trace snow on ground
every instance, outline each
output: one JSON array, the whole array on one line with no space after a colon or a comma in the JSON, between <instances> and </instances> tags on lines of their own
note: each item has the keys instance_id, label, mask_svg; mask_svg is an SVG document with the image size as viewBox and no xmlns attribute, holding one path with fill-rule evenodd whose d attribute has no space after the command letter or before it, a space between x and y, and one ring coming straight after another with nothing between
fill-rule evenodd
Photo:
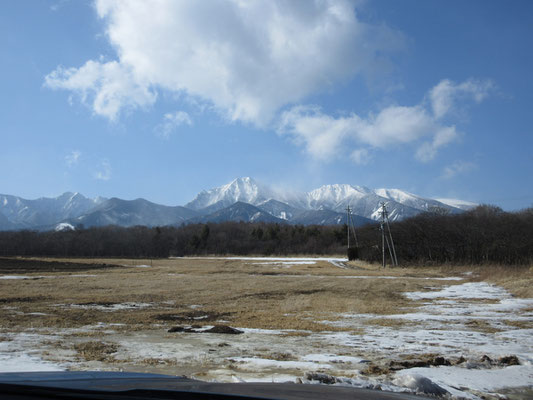
<instances>
[{"instance_id":1,"label":"snow on ground","mask_svg":"<svg viewBox=\"0 0 533 400\"><path fill-rule=\"evenodd\" d=\"M12 336L6 341L0 341L0 372L23 372L46 371L63 371L65 368L58 364L43 360L40 355L40 350L42 343L47 337L37 334L20 333Z\"/></svg>"},{"instance_id":2,"label":"snow on ground","mask_svg":"<svg viewBox=\"0 0 533 400\"><path fill-rule=\"evenodd\" d=\"M324 363L324 362L337 363L349 363L356 364L366 360L358 357L346 356L342 356L334 354L322 354L319 353L315 354L308 354L301 358L305 361L308 361Z\"/></svg>"},{"instance_id":3,"label":"snow on ground","mask_svg":"<svg viewBox=\"0 0 533 400\"><path fill-rule=\"evenodd\" d=\"M25 279L29 279L34 278L30 276L26 276L10 275L2 275L4 276L0 276L0 279L5 280L12 280Z\"/></svg>"},{"instance_id":4,"label":"snow on ground","mask_svg":"<svg viewBox=\"0 0 533 400\"><path fill-rule=\"evenodd\" d=\"M458 396L464 396L465 392L456 388L468 388L471 390L488 393L493 393L498 389L502 389L508 387L519 387L533 384L533 369L530 363L526 365L509 366L504 368L484 369L470 369L454 366L443 366L428 368L414 368L403 370L396 372L394 382L400 386L410 387L406 384L406 378L411 379L417 376L422 376L430 380L449 392Z\"/></svg>"},{"instance_id":5,"label":"snow on ground","mask_svg":"<svg viewBox=\"0 0 533 400\"><path fill-rule=\"evenodd\" d=\"M250 263L250 265L281 265L285 266L302 265L312 265L316 264L316 261L302 261L298 260L300 261L276 261L270 262L272 261L266 262L258 262Z\"/></svg>"},{"instance_id":6,"label":"snow on ground","mask_svg":"<svg viewBox=\"0 0 533 400\"><path fill-rule=\"evenodd\" d=\"M323 321L334 326L352 327L356 329L365 328L365 335L352 335L342 332L327 334L351 347L379 352L385 349L389 351L391 356L399 356L404 353L438 353L445 356L481 356L485 353L496 357L504 355L516 354L525 362L533 362L533 329L517 329L506 324L505 321L531 321L533 317L533 299L521 299L515 298L502 288L482 282L476 282L450 286L438 291L426 292L413 292L404 294L411 299L434 299L410 313L389 315L365 314L343 314L339 321ZM411 325L400 327L365 327L365 322L377 318L390 319L416 323L415 327ZM470 325L479 322L485 323L497 332L486 332L471 329ZM478 300L498 300L494 303L481 302Z\"/></svg>"},{"instance_id":7,"label":"snow on ground","mask_svg":"<svg viewBox=\"0 0 533 400\"><path fill-rule=\"evenodd\" d=\"M25 353L9 355L3 354L3 349L0 348L0 372L24 372L47 371L63 371L64 369L57 365L43 360L37 357Z\"/></svg>"},{"instance_id":8,"label":"snow on ground","mask_svg":"<svg viewBox=\"0 0 533 400\"><path fill-rule=\"evenodd\" d=\"M115 359L144 365L151 360L162 360L163 365L169 365L167 373L186 373L201 366L205 373L197 378L224 381L295 381L304 377L307 372L325 373L336 377L337 384L365 387L380 387L385 390L408 391L437 394L447 391L454 397L477 399L476 392L492 393L506 387L533 386L533 329L518 329L506 321L531 321L533 317L533 299L517 299L502 288L482 282L460 283L461 277L434 278L379 276L341 276L338 278L369 279L430 279L449 280L451 285L426 291L405 293L406 298L422 303L413 311L396 315L352 314L337 315L337 321L321 321L334 326L348 327L350 331L336 332L331 331L319 332L238 328L245 332L240 335L223 335L200 333L168 333L164 331L128 332L116 333L106 323L83 328L87 331L98 331L106 334L105 340L117 343L120 349ZM77 359L71 358L60 364L43 360L44 339L61 340L62 335L72 334L74 330L61 330L47 336L25 333L12 335L6 341L0 341L0 371L45 370L62 369L71 365L81 368ZM459 365L421 368L407 368L387 375L367 376L359 374L370 362L379 364L411 357L421 357L430 354L452 359L463 355L467 361ZM117 303L73 305L80 308L95 308L107 311L114 311L152 306L147 303ZM502 356L517 355L520 365L483 365L479 362L485 354L495 361ZM320 259L235 258L270 262L315 262ZM400 323L389 326L372 325L372 319L389 319ZM483 323L494 330L475 329L477 323ZM97 367L108 369L117 367L101 364ZM190 308L202 308L198 304ZM94 363L86 366L94 369Z\"/></svg>"},{"instance_id":9,"label":"snow on ground","mask_svg":"<svg viewBox=\"0 0 533 400\"><path fill-rule=\"evenodd\" d=\"M340 268L347 269L343 263L348 262L347 258L316 257L193 257L196 259L215 259L251 261L257 261L250 264L258 264L265 265L278 263L286 266L297 265L312 265L319 261L323 261L331 263L331 264ZM177 257L169 257L173 259Z\"/></svg>"},{"instance_id":10,"label":"snow on ground","mask_svg":"<svg viewBox=\"0 0 533 400\"><path fill-rule=\"evenodd\" d=\"M234 357L229 360L241 364L245 364L245 367L253 370L258 369L270 368L281 369L296 369L305 370L328 369L332 368L331 364L323 363L319 363L312 361L293 361L277 360L253 357Z\"/></svg>"},{"instance_id":11,"label":"snow on ground","mask_svg":"<svg viewBox=\"0 0 533 400\"><path fill-rule=\"evenodd\" d=\"M441 290L426 292L415 292L407 293L405 296L413 300L445 298L450 299L492 299L497 300L511 297L509 293L504 289L500 287L483 282L472 282L470 283L466 283L459 285L448 286Z\"/></svg>"},{"instance_id":12,"label":"snow on ground","mask_svg":"<svg viewBox=\"0 0 533 400\"><path fill-rule=\"evenodd\" d=\"M47 278L47 276L35 276L29 275L25 276L21 275L2 275L4 276L0 276L0 279L3 280L15 280L32 279L36 279Z\"/></svg>"}]
</instances>

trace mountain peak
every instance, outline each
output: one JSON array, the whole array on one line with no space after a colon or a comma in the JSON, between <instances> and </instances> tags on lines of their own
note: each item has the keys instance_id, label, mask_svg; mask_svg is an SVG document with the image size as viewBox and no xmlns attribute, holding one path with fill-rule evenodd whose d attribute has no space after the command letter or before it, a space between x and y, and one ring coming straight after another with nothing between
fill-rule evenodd
<instances>
[{"instance_id":1,"label":"mountain peak","mask_svg":"<svg viewBox=\"0 0 533 400\"><path fill-rule=\"evenodd\" d=\"M243 202L256 205L255 204L272 198L272 193L270 189L260 184L250 177L243 177L235 179L229 183L200 193L189 203L185 206L196 210L215 205L219 209L226 207L237 202Z\"/></svg>"}]
</instances>

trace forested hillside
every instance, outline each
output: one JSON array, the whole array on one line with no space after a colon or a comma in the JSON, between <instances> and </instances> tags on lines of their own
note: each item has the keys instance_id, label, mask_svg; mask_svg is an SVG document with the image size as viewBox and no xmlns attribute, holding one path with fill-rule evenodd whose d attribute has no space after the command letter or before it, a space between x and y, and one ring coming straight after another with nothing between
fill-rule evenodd
<instances>
[{"instance_id":1,"label":"forested hillside","mask_svg":"<svg viewBox=\"0 0 533 400\"><path fill-rule=\"evenodd\" d=\"M243 223L225 222L216 224L197 224L178 227L138 227L124 228L113 226L55 232L18 231L10 232L0 232L0 255L11 256L111 257L129 257L134 258L233 254L237 255L346 254L346 228L342 226L310 226L258 223ZM427 263L479 264L487 263L510 264L531 264L533 260L533 208L511 213L492 206L479 206L473 210L457 215L444 215L437 213L425 213L399 222L391 223L391 228L400 264ZM379 225L368 225L357 230L360 258L367 261L381 261Z\"/></svg>"}]
</instances>

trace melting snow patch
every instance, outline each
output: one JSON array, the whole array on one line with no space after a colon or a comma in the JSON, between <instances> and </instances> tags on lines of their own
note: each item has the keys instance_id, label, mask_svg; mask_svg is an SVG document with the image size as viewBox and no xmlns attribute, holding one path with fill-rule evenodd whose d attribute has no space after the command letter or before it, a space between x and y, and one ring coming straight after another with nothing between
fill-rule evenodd
<instances>
[{"instance_id":1,"label":"melting snow patch","mask_svg":"<svg viewBox=\"0 0 533 400\"><path fill-rule=\"evenodd\" d=\"M101 304L97 303L77 304L73 304L69 306L73 308L87 309L91 309L103 311L115 311L131 309L139 309L146 308L152 305L148 303L141 303L128 302L124 303L117 303Z\"/></svg>"},{"instance_id":2,"label":"melting snow patch","mask_svg":"<svg viewBox=\"0 0 533 400\"><path fill-rule=\"evenodd\" d=\"M267 262L255 262L250 264L255 265L284 265L288 266L297 265L311 265L316 264L316 261L271 261Z\"/></svg>"},{"instance_id":3,"label":"melting snow patch","mask_svg":"<svg viewBox=\"0 0 533 400\"><path fill-rule=\"evenodd\" d=\"M359 363L364 360L361 358L349 356L343 356L332 354L308 354L301 359L307 361L315 362L348 363L357 364L355 363Z\"/></svg>"},{"instance_id":4,"label":"melting snow patch","mask_svg":"<svg viewBox=\"0 0 533 400\"><path fill-rule=\"evenodd\" d=\"M2 275L4 276L0 276L0 279L5 280L12 280L27 279L31 279L34 277L26 276L8 275Z\"/></svg>"},{"instance_id":5,"label":"melting snow patch","mask_svg":"<svg viewBox=\"0 0 533 400\"><path fill-rule=\"evenodd\" d=\"M414 292L406 293L405 296L412 300L446 298L451 299L492 299L499 300L510 297L509 293L504 289L500 287L483 282L472 282L470 283L466 283L459 285L448 286L441 290L429 292Z\"/></svg>"},{"instance_id":6,"label":"melting snow patch","mask_svg":"<svg viewBox=\"0 0 533 400\"><path fill-rule=\"evenodd\" d=\"M439 385L451 393L455 396L465 396L465 392L456 390L456 388L467 388L474 391L489 392L502 388L511 387L522 387L526 386L533 387L533 365L526 365L512 366L496 369L469 369L453 366L445 366L430 368L413 368L396 372L396 377L393 383L403 386L410 387L405 384L417 379L413 377L422 377Z\"/></svg>"},{"instance_id":7,"label":"melting snow patch","mask_svg":"<svg viewBox=\"0 0 533 400\"><path fill-rule=\"evenodd\" d=\"M437 396L443 396L449 392L443 388L426 377L416 374L406 374L404 375L398 375L393 381L394 384L400 386L405 387L413 391L418 394L425 394Z\"/></svg>"},{"instance_id":8,"label":"melting snow patch","mask_svg":"<svg viewBox=\"0 0 533 400\"><path fill-rule=\"evenodd\" d=\"M41 359L38 348L46 337L38 334L19 333L21 334L10 335L10 340L5 342L0 342L0 372L23 372L46 371L58 371L65 370L61 366Z\"/></svg>"},{"instance_id":9,"label":"melting snow patch","mask_svg":"<svg viewBox=\"0 0 533 400\"><path fill-rule=\"evenodd\" d=\"M310 370L321 369L330 369L331 365L327 364L323 364L307 361L281 361L269 359L250 357L235 357L230 359L236 362L246 364L247 367L262 368L290 369Z\"/></svg>"},{"instance_id":10,"label":"melting snow patch","mask_svg":"<svg viewBox=\"0 0 533 400\"><path fill-rule=\"evenodd\" d=\"M55 364L47 362L39 358L23 353L21 354L0 354L0 372L24 372L47 371L62 371L65 369Z\"/></svg>"}]
</instances>

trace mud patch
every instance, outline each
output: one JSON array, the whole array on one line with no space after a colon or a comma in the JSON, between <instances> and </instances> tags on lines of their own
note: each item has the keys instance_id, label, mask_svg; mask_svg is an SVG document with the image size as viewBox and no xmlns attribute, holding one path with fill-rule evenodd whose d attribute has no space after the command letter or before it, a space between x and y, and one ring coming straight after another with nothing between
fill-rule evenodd
<instances>
[{"instance_id":1,"label":"mud patch","mask_svg":"<svg viewBox=\"0 0 533 400\"><path fill-rule=\"evenodd\" d=\"M62 272L92 270L97 269L120 268L122 266L103 263L81 263L57 261L48 261L27 259L9 258L0 257L0 273L21 273L44 272Z\"/></svg>"},{"instance_id":2,"label":"mud patch","mask_svg":"<svg viewBox=\"0 0 533 400\"><path fill-rule=\"evenodd\" d=\"M152 317L156 320L161 321L177 322L194 323L198 323L211 322L219 320L232 314L233 313L221 313L209 311L195 310L179 313L158 314Z\"/></svg>"},{"instance_id":3,"label":"mud patch","mask_svg":"<svg viewBox=\"0 0 533 400\"><path fill-rule=\"evenodd\" d=\"M197 326L185 327L179 326L173 327L168 330L169 333L205 333L228 334L241 334L245 332L237 329L226 325L216 325L212 327L207 329Z\"/></svg>"}]
</instances>

